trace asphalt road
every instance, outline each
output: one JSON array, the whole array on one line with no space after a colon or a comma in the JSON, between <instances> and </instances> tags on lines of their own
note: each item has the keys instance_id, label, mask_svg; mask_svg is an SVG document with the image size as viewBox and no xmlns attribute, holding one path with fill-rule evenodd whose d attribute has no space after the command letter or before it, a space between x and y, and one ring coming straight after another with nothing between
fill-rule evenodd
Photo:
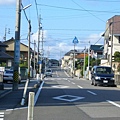
<instances>
[{"instance_id":1,"label":"asphalt road","mask_svg":"<svg viewBox=\"0 0 120 120\"><path fill-rule=\"evenodd\" d=\"M53 77L48 77L44 79L44 84L36 104L34 108L34 119L32 120L120 120L120 89L116 87L109 87L95 86L91 86L90 81L88 80L74 78L74 79L69 76L62 70L58 69L54 69L53 72ZM5 111L4 118L4 120L26 120L27 118L28 109L26 108L21 108L13 110Z\"/></svg>"}]
</instances>

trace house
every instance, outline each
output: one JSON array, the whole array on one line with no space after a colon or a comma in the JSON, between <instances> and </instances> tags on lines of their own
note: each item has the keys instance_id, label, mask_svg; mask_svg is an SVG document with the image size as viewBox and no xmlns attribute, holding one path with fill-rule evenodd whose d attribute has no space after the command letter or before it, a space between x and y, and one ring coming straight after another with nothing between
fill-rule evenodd
<instances>
[{"instance_id":1,"label":"house","mask_svg":"<svg viewBox=\"0 0 120 120\"><path fill-rule=\"evenodd\" d=\"M11 67L12 65L13 57L5 52L6 47L8 47L8 45L6 45L0 41L0 65L3 65L1 64L6 63L8 67Z\"/></svg>"},{"instance_id":2,"label":"house","mask_svg":"<svg viewBox=\"0 0 120 120\"><path fill-rule=\"evenodd\" d=\"M3 42L6 46L9 46L5 48L5 52L10 56L12 56L13 60L12 60L14 63L14 51L15 53L14 48L14 42L15 44L14 40L15 42L14 38L12 38L8 40ZM20 61L21 63L25 61L28 61L28 51L29 47L26 45L22 43L20 43ZM33 67L30 67L30 75L30 76L34 76L32 74L34 73L31 72L33 69L32 68L34 67L34 63L35 63L35 67L37 67L37 63L36 65L37 61L37 52L35 52L35 56L34 55L34 50L33 52L32 48L30 48L30 65ZM22 79L26 79L27 77L27 70L26 69L28 68L21 68L19 69L23 72L21 72L22 76L21 74ZM35 59L33 58L35 57Z\"/></svg>"},{"instance_id":3,"label":"house","mask_svg":"<svg viewBox=\"0 0 120 120\"><path fill-rule=\"evenodd\" d=\"M96 59L100 59L103 58L103 54L104 46L102 45L90 45L90 49L91 57Z\"/></svg>"},{"instance_id":4,"label":"house","mask_svg":"<svg viewBox=\"0 0 120 120\"><path fill-rule=\"evenodd\" d=\"M73 61L73 57L74 51L75 51L76 54L77 52L77 50L73 50L70 50L70 51L66 53L62 59L61 67L65 69L67 69L69 66L70 68L73 62L71 61Z\"/></svg>"},{"instance_id":5,"label":"house","mask_svg":"<svg viewBox=\"0 0 120 120\"><path fill-rule=\"evenodd\" d=\"M103 65L107 65L113 67L115 66L114 62L112 60L115 52L118 51L120 52L120 15L116 15L111 18L109 19L108 20L106 24L106 29L104 35L103 33L104 39L104 48L103 55L104 53L105 62L102 62Z\"/></svg>"},{"instance_id":6,"label":"house","mask_svg":"<svg viewBox=\"0 0 120 120\"><path fill-rule=\"evenodd\" d=\"M12 38L8 40L3 42L4 44L8 46L5 50L6 50L6 53L14 57L14 38ZM22 60L26 61L28 58L28 46L22 43L20 43L20 60ZM30 49L30 53L34 54L33 53L33 51L31 47Z\"/></svg>"}]
</instances>

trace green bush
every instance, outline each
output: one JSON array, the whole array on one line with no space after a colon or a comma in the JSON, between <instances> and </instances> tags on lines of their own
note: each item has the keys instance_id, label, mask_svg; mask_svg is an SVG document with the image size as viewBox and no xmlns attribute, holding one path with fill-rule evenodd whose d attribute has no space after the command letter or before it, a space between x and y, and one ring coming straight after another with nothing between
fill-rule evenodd
<instances>
[{"instance_id":1,"label":"green bush","mask_svg":"<svg viewBox=\"0 0 120 120\"><path fill-rule=\"evenodd\" d=\"M6 67L6 63L2 62L0 65L0 67Z\"/></svg>"},{"instance_id":2,"label":"green bush","mask_svg":"<svg viewBox=\"0 0 120 120\"><path fill-rule=\"evenodd\" d=\"M120 63L117 68L117 71L120 72Z\"/></svg>"}]
</instances>

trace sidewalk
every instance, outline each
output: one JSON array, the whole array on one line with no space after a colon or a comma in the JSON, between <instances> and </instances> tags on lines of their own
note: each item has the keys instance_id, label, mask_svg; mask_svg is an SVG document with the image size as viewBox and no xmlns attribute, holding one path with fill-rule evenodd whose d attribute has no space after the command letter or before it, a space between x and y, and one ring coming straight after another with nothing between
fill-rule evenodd
<instances>
[{"instance_id":1,"label":"sidewalk","mask_svg":"<svg viewBox=\"0 0 120 120\"><path fill-rule=\"evenodd\" d=\"M19 87L18 90L12 91L10 88L9 90L5 89L6 90L0 90L0 110L13 109L17 107L21 107L21 101L23 96L24 88L25 87ZM36 81L37 80L34 81L35 80L31 81L28 85L28 88L26 94L25 101L25 105L23 106L27 106L28 100L29 91L30 92L35 92L35 94L38 89L38 85L39 85L41 84Z\"/></svg>"}]
</instances>

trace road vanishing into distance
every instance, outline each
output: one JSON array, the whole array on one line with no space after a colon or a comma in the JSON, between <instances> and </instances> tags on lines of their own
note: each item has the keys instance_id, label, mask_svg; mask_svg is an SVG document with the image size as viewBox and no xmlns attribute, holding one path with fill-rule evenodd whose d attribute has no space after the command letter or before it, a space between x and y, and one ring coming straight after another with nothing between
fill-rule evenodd
<instances>
[{"instance_id":1,"label":"road vanishing into distance","mask_svg":"<svg viewBox=\"0 0 120 120\"><path fill-rule=\"evenodd\" d=\"M48 77L44 79L44 83L41 91L36 103L34 107L34 116L33 120L120 120L120 88L116 87L98 86L92 86L90 80L84 80L83 78L77 79L79 78L72 78L63 70L57 67L55 68L54 66L53 71L53 77ZM25 107L17 109L10 111L6 111L4 120L27 120L27 113L28 109Z\"/></svg>"}]
</instances>

